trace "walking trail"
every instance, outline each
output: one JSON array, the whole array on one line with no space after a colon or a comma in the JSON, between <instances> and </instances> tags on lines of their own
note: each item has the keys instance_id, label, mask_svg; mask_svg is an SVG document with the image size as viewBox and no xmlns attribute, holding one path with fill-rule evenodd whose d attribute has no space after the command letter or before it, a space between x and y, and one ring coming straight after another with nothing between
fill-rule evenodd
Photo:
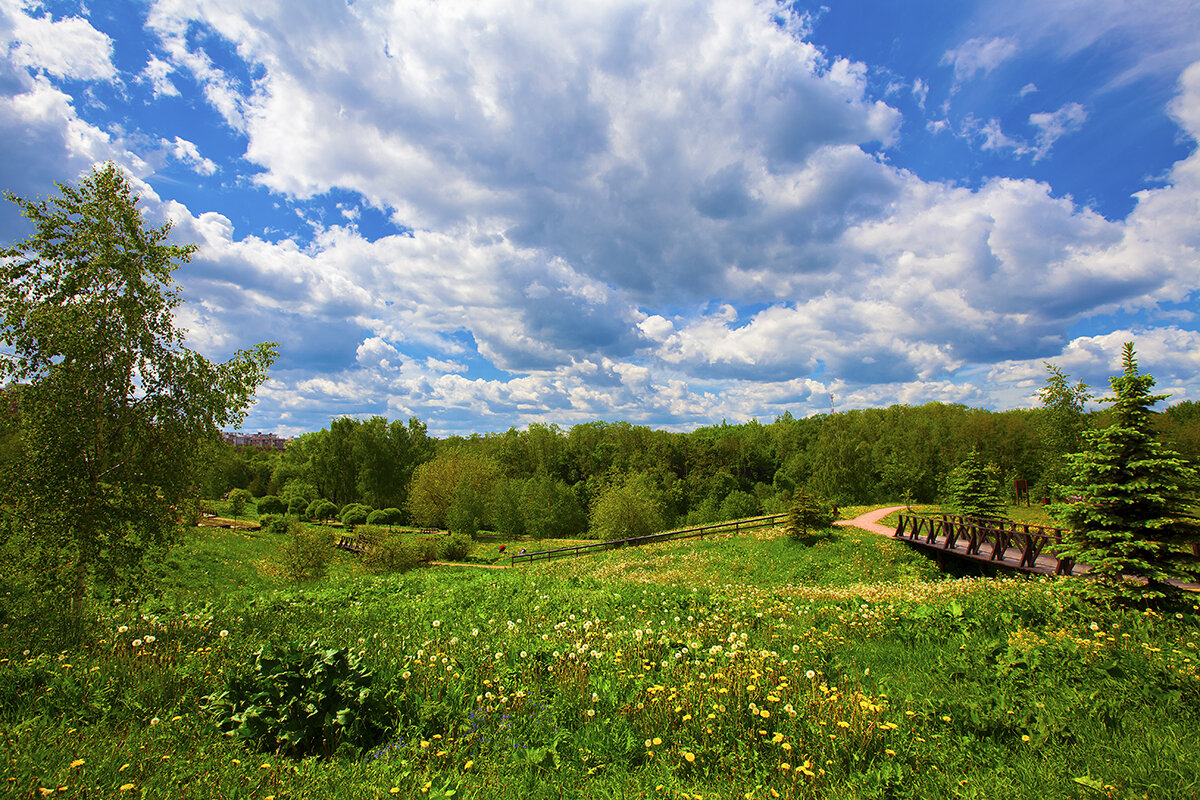
<instances>
[{"instance_id":1,"label":"walking trail","mask_svg":"<svg viewBox=\"0 0 1200 800\"><path fill-rule=\"evenodd\" d=\"M879 521L891 513L905 509L904 505L877 509L865 513L853 519L836 521L834 525L846 527L855 527L875 534L890 537L894 535L895 529L879 524Z\"/></svg>"}]
</instances>

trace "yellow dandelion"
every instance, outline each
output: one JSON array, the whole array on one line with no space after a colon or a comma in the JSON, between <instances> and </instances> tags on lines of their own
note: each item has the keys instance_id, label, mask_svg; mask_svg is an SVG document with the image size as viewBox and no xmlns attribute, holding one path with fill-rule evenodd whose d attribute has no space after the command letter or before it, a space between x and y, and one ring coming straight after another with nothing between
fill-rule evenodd
<instances>
[{"instance_id":1,"label":"yellow dandelion","mask_svg":"<svg viewBox=\"0 0 1200 800\"><path fill-rule=\"evenodd\" d=\"M694 753L690 752L684 752L684 759L689 763L694 763L695 759Z\"/></svg>"},{"instance_id":2,"label":"yellow dandelion","mask_svg":"<svg viewBox=\"0 0 1200 800\"><path fill-rule=\"evenodd\" d=\"M260 769L267 770L271 769L271 764L267 762L264 762L264 763L260 765Z\"/></svg>"},{"instance_id":3,"label":"yellow dandelion","mask_svg":"<svg viewBox=\"0 0 1200 800\"><path fill-rule=\"evenodd\" d=\"M783 741L783 734L776 732L772 738L772 742L778 744Z\"/></svg>"},{"instance_id":4,"label":"yellow dandelion","mask_svg":"<svg viewBox=\"0 0 1200 800\"><path fill-rule=\"evenodd\" d=\"M130 783L126 783L119 787L119 791L126 792L124 791L129 791L135 789L134 784Z\"/></svg>"},{"instance_id":5,"label":"yellow dandelion","mask_svg":"<svg viewBox=\"0 0 1200 800\"><path fill-rule=\"evenodd\" d=\"M652 743L656 746L658 746L662 744L662 740L658 737L654 737L652 741Z\"/></svg>"},{"instance_id":6,"label":"yellow dandelion","mask_svg":"<svg viewBox=\"0 0 1200 800\"><path fill-rule=\"evenodd\" d=\"M85 764L85 759L77 759L72 761L70 765L71 768L76 768L81 766Z\"/></svg>"},{"instance_id":7,"label":"yellow dandelion","mask_svg":"<svg viewBox=\"0 0 1200 800\"><path fill-rule=\"evenodd\" d=\"M392 787L389 791L390 794L398 794L401 790L397 787Z\"/></svg>"}]
</instances>

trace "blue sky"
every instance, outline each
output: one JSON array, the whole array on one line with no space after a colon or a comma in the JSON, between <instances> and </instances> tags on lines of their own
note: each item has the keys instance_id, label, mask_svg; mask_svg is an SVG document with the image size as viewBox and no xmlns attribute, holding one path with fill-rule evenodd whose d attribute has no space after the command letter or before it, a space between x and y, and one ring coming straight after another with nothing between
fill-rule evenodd
<instances>
[{"instance_id":1,"label":"blue sky","mask_svg":"<svg viewBox=\"0 0 1200 800\"><path fill-rule=\"evenodd\" d=\"M333 415L421 416L436 434L495 431L539 421L569 425L599 417L672 428L827 411L831 392L839 409L936 400L996 408L1028 406L1045 377L1044 360L1104 390L1126 340L1136 341L1142 364L1176 400L1200 398L1200 155L1200 6L1194 3L889 1L783 5L745 0L580 3L165 0L93 3L0 1L0 186L21 196L45 195L106 159L133 175L151 221L173 221L178 239L199 244L198 256L176 273L187 300L178 317L192 346L215 360L261 340L279 340L282 354L244 427L292 434L325 426ZM9 207L0 211L0 240L11 243L27 231Z\"/></svg>"}]
</instances>

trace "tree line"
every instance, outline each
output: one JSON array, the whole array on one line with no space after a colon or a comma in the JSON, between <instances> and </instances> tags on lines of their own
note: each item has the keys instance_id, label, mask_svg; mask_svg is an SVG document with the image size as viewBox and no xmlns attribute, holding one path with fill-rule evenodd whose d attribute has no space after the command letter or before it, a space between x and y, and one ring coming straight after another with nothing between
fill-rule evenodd
<instances>
[{"instance_id":1,"label":"tree line","mask_svg":"<svg viewBox=\"0 0 1200 800\"><path fill-rule=\"evenodd\" d=\"M641 505L654 526L696 525L758 514L787 512L800 489L838 505L904 501L932 504L949 496L952 471L972 455L991 467L1002 496L1011 497L1014 479L1028 480L1032 500L1054 499L1066 454L1080 450L1085 430L1106 427L1110 411L1083 411L1084 392L1052 367L1040 409L993 411L940 403L845 411L797 419L788 412L769 423L718 424L681 434L622 422L593 421L566 428L540 423L502 433L434 438L420 420L335 418L328 428L298 437L284 453L214 444L203 488L208 497L241 487L257 496L276 495L297 507L324 498L340 509L356 503L374 509L397 508L405 523L473 532L483 529L542 538L579 536L596 525L597 506ZM1194 463L1200 462L1200 404L1188 400L1154 415L1153 423L1164 443Z\"/></svg>"}]
</instances>

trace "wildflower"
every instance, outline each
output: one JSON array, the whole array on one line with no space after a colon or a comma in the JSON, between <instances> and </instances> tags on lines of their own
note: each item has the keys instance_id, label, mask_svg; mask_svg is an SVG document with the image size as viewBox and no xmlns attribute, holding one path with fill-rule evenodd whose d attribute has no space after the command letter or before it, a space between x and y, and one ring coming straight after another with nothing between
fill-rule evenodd
<instances>
[{"instance_id":1,"label":"wildflower","mask_svg":"<svg viewBox=\"0 0 1200 800\"><path fill-rule=\"evenodd\" d=\"M160 719L156 717L153 717L150 721L150 725L152 726L156 725L160 723Z\"/></svg>"},{"instance_id":2,"label":"wildflower","mask_svg":"<svg viewBox=\"0 0 1200 800\"><path fill-rule=\"evenodd\" d=\"M218 634L220 638L226 638L229 634L228 630L223 629ZM360 642L361 644L361 639Z\"/></svg>"},{"instance_id":3,"label":"wildflower","mask_svg":"<svg viewBox=\"0 0 1200 800\"><path fill-rule=\"evenodd\" d=\"M142 644L142 640L140 639L134 639L131 644L134 648L140 647Z\"/></svg>"},{"instance_id":4,"label":"wildflower","mask_svg":"<svg viewBox=\"0 0 1200 800\"><path fill-rule=\"evenodd\" d=\"M80 766L84 765L85 761L84 759L77 759L70 763L70 768L76 768Z\"/></svg>"},{"instance_id":5,"label":"wildflower","mask_svg":"<svg viewBox=\"0 0 1200 800\"><path fill-rule=\"evenodd\" d=\"M694 763L695 759L694 753L690 752L684 752L684 759L689 763Z\"/></svg>"},{"instance_id":6,"label":"wildflower","mask_svg":"<svg viewBox=\"0 0 1200 800\"><path fill-rule=\"evenodd\" d=\"M145 638L145 643L148 644L152 644L157 639L152 635L147 635Z\"/></svg>"},{"instance_id":7,"label":"wildflower","mask_svg":"<svg viewBox=\"0 0 1200 800\"><path fill-rule=\"evenodd\" d=\"M121 634L125 633L129 630L128 626L123 625L118 628L118 633Z\"/></svg>"},{"instance_id":8,"label":"wildflower","mask_svg":"<svg viewBox=\"0 0 1200 800\"><path fill-rule=\"evenodd\" d=\"M119 791L125 792L134 789L134 784L130 783L126 783L119 787Z\"/></svg>"},{"instance_id":9,"label":"wildflower","mask_svg":"<svg viewBox=\"0 0 1200 800\"><path fill-rule=\"evenodd\" d=\"M807 679L811 680L814 679L816 674L813 670L808 670L805 674Z\"/></svg>"},{"instance_id":10,"label":"wildflower","mask_svg":"<svg viewBox=\"0 0 1200 800\"><path fill-rule=\"evenodd\" d=\"M438 620L434 620L432 624L433 627L436 628L440 627L442 621Z\"/></svg>"}]
</instances>

